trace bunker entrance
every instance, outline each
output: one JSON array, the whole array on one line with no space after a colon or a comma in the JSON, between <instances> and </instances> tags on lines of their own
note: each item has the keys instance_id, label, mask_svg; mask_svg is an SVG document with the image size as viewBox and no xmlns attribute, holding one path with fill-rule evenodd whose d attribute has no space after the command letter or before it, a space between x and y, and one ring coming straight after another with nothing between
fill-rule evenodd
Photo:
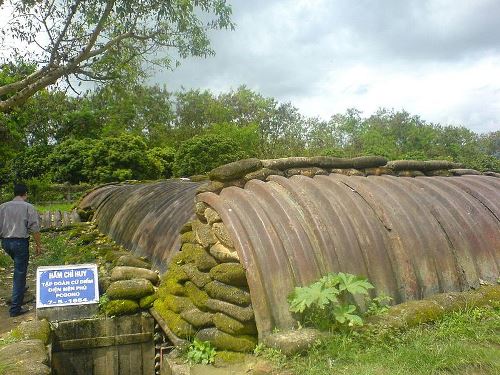
<instances>
[{"instance_id":1,"label":"bunker entrance","mask_svg":"<svg viewBox=\"0 0 500 375\"><path fill-rule=\"evenodd\" d=\"M102 318L65 321L54 324L54 337L52 343L52 373L56 375L143 375L160 374L160 351L172 346L165 338L152 316L146 313L134 315L102 319Z\"/></svg>"}]
</instances>

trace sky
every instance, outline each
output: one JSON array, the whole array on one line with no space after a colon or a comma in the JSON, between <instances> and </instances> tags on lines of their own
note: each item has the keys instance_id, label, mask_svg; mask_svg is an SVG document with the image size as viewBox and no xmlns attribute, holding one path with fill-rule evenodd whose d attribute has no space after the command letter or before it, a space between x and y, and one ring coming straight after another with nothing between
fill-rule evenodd
<instances>
[{"instance_id":1,"label":"sky","mask_svg":"<svg viewBox=\"0 0 500 375\"><path fill-rule=\"evenodd\" d=\"M493 0L228 0L233 8L234 31L216 31L209 34L216 53L215 57L187 59L176 70L155 73L150 81L166 86L170 90L185 89L208 89L216 93L229 91L243 85L267 97L272 97L281 102L291 102L303 115L328 119L335 113L343 113L349 108L358 108L367 117L381 107L407 111L429 122L466 127L476 132L500 131L500 0Z\"/></svg>"}]
</instances>

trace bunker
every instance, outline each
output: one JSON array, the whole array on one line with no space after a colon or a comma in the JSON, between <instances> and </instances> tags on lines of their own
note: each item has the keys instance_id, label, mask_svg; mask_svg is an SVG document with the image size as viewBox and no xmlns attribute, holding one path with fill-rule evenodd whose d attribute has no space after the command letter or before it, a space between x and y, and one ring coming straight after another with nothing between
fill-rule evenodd
<instances>
[{"instance_id":1,"label":"bunker","mask_svg":"<svg viewBox=\"0 0 500 375\"><path fill-rule=\"evenodd\" d=\"M238 351L251 351L259 339L263 339L275 329L284 330L296 327L297 323L288 308L287 297L294 287L309 284L328 272L346 272L367 277L375 287L373 295L385 294L391 296L395 303L425 298L440 292L463 291L478 287L480 283L496 283L500 268L500 180L496 174L467 170L447 161L388 161L380 156L345 159L326 157L263 160L249 159L222 166L210 172L210 184L170 181L147 184L104 186L83 199L80 208L93 207L99 228L133 252L146 255L165 271L152 312L164 322L170 338L175 343L195 336L212 342L217 348ZM356 302L363 309L362 300Z\"/></svg>"}]
</instances>

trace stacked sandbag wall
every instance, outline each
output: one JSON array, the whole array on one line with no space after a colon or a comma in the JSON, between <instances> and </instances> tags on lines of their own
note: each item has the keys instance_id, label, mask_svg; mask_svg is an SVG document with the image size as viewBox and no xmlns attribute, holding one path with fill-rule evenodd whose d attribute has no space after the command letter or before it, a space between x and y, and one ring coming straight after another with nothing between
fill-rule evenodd
<instances>
[{"instance_id":1,"label":"stacked sandbag wall","mask_svg":"<svg viewBox=\"0 0 500 375\"><path fill-rule=\"evenodd\" d=\"M129 255L122 255L116 261L110 270L104 271L101 267L100 282L100 291L107 296L106 302L102 303L101 309L107 316L128 315L133 314L141 310L146 310L151 307L157 297L156 288L159 282L159 274L151 269L151 263L145 259Z\"/></svg>"},{"instance_id":2,"label":"stacked sandbag wall","mask_svg":"<svg viewBox=\"0 0 500 375\"><path fill-rule=\"evenodd\" d=\"M197 219L188 223L183 227L181 237L182 244L181 251L173 257L167 272L162 276L162 280L158 293L159 297L154 304L154 308L164 319L172 335L176 336L173 341L178 343L178 339L191 339L196 337L203 341L209 341L218 349L242 352L252 351L257 342L257 331L245 272L225 227L216 211L201 202L196 204Z\"/></svg>"}]
</instances>

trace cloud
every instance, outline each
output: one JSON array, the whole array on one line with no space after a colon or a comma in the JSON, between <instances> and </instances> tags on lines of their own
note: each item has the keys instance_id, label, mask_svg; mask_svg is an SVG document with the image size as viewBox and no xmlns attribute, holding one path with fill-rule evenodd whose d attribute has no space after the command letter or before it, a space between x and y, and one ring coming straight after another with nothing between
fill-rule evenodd
<instances>
[{"instance_id":1,"label":"cloud","mask_svg":"<svg viewBox=\"0 0 500 375\"><path fill-rule=\"evenodd\" d=\"M258 0L250 2L240 0L233 2L234 21L237 25L235 32L219 31L211 33L211 40L217 54L214 58L188 60L172 72L156 74L153 79L173 90L180 88L207 88L216 92L225 91L243 84L267 96L271 96L280 101L290 101L306 115L326 117L354 106L368 114L380 107L405 109L429 121L464 125L476 131L498 130L500 126L500 80L500 23L496 19L500 11L500 2L493 0L388 0L375 2L368 0L276 0L270 1Z\"/></svg>"}]
</instances>

